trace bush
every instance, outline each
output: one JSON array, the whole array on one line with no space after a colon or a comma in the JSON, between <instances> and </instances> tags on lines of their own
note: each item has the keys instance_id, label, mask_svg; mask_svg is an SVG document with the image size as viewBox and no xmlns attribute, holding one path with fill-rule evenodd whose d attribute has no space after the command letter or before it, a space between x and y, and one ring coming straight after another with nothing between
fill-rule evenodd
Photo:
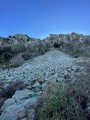
<instances>
[{"instance_id":1,"label":"bush","mask_svg":"<svg viewBox=\"0 0 90 120\"><path fill-rule=\"evenodd\" d=\"M20 67L18 66L22 65L23 61L23 58L19 55L15 56L15 57L11 59L10 63L10 67Z\"/></svg>"},{"instance_id":2,"label":"bush","mask_svg":"<svg viewBox=\"0 0 90 120\"><path fill-rule=\"evenodd\" d=\"M9 60L12 56L12 53L6 52L4 54L4 59L5 61Z\"/></svg>"},{"instance_id":3,"label":"bush","mask_svg":"<svg viewBox=\"0 0 90 120\"><path fill-rule=\"evenodd\" d=\"M75 57L88 57L88 53L84 52L86 51L78 50L77 48L77 50L69 52L69 54Z\"/></svg>"},{"instance_id":4,"label":"bush","mask_svg":"<svg viewBox=\"0 0 90 120\"><path fill-rule=\"evenodd\" d=\"M6 61L11 59L13 55L13 54L12 50L10 46L0 46L0 53L1 57L0 55L1 59L0 62Z\"/></svg>"},{"instance_id":5,"label":"bush","mask_svg":"<svg viewBox=\"0 0 90 120\"><path fill-rule=\"evenodd\" d=\"M25 60L29 60L31 57L30 52L25 52L22 54L22 58Z\"/></svg>"},{"instance_id":6,"label":"bush","mask_svg":"<svg viewBox=\"0 0 90 120\"><path fill-rule=\"evenodd\" d=\"M60 48L60 44L56 43L54 43L53 47L56 48Z\"/></svg>"},{"instance_id":7,"label":"bush","mask_svg":"<svg viewBox=\"0 0 90 120\"><path fill-rule=\"evenodd\" d=\"M10 46L0 46L0 54L3 54L5 52L12 52L12 50Z\"/></svg>"},{"instance_id":8,"label":"bush","mask_svg":"<svg viewBox=\"0 0 90 120\"><path fill-rule=\"evenodd\" d=\"M4 52L3 47L4 46L0 46L0 55Z\"/></svg>"},{"instance_id":9,"label":"bush","mask_svg":"<svg viewBox=\"0 0 90 120\"><path fill-rule=\"evenodd\" d=\"M88 104L85 102L87 102L87 98L84 93L82 89L83 87L84 86L80 83L77 84L77 82L72 84L69 83L69 84L65 82L60 82L60 83L54 86L51 84L48 85L48 90L45 95L43 99L43 103L42 107L39 108L37 112L38 118L38 120L85 120L85 116L83 110L84 112L86 105L84 104Z\"/></svg>"},{"instance_id":10,"label":"bush","mask_svg":"<svg viewBox=\"0 0 90 120\"><path fill-rule=\"evenodd\" d=\"M9 34L8 38L12 38L11 34L10 36Z\"/></svg>"}]
</instances>

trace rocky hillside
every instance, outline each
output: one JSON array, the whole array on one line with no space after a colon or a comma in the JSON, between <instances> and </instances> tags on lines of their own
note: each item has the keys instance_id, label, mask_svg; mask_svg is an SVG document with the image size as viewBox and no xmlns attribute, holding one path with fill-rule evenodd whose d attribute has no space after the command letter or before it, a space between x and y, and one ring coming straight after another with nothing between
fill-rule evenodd
<instances>
[{"instance_id":1,"label":"rocky hillside","mask_svg":"<svg viewBox=\"0 0 90 120\"><path fill-rule=\"evenodd\" d=\"M90 79L90 36L86 36L74 33L69 34L49 35L51 36L42 40L28 37L27 35L17 34L13 36L9 36L8 38L0 38L0 120L56 120L66 120L70 119L71 120L90 120L90 93L89 95L90 89L89 87Z\"/></svg>"},{"instance_id":2,"label":"rocky hillside","mask_svg":"<svg viewBox=\"0 0 90 120\"><path fill-rule=\"evenodd\" d=\"M55 34L51 34L49 38L48 36L45 40L48 40L53 47L58 48L58 50L60 50L64 52L68 53L73 56L76 57L83 56L87 56L85 57L90 56L90 36L89 35L87 36L81 35L83 34L78 34L74 32L70 34L57 34L59 35Z\"/></svg>"},{"instance_id":3,"label":"rocky hillside","mask_svg":"<svg viewBox=\"0 0 90 120\"><path fill-rule=\"evenodd\" d=\"M42 93L45 88L47 81L55 79L57 82L61 81L65 79L70 79L72 78L70 77L74 77L75 71L78 71L78 66L75 66L75 61L77 60L57 50L53 50L49 52L42 56L37 57L32 60L33 61L28 61L21 66L16 68L9 69L3 70L0 73L0 80L2 84L1 89L1 94L2 98L9 97L4 103L3 107L1 108L1 112L3 112L1 116L1 120L11 120L12 118L16 120L16 118L15 117L18 117L20 119L24 117L25 117L26 114L25 111L28 111L28 108L31 115L31 111L35 112L35 108L37 107L37 101L38 103L37 97L33 97L32 99L32 96L37 96L37 95ZM31 103L31 100L33 100L33 103ZM24 89L22 90L17 90L19 89ZM70 73L68 71L69 69ZM14 114L16 116L14 117ZM13 113L10 112L15 112ZM29 108L30 106L30 110ZM18 110L20 109L20 111ZM32 114L34 114L33 112ZM72 75L73 73L73 76ZM19 106L19 109L18 108Z\"/></svg>"},{"instance_id":4,"label":"rocky hillside","mask_svg":"<svg viewBox=\"0 0 90 120\"><path fill-rule=\"evenodd\" d=\"M8 38L4 38L0 37L0 63L2 63L6 61L10 61L14 56L14 61L18 59L22 62L23 60L27 60L36 56L41 55L45 53L51 49L53 47L59 50L67 53L75 57L83 56L86 57L90 56L90 36L85 36L81 34L79 34L72 32L74 33L68 34L51 34L50 37L48 37L42 40L29 37L27 35L21 34L17 34L13 36L9 36ZM13 59L12 62L11 60L12 64L13 64ZM20 64L19 62L18 64Z\"/></svg>"},{"instance_id":5,"label":"rocky hillside","mask_svg":"<svg viewBox=\"0 0 90 120\"><path fill-rule=\"evenodd\" d=\"M13 58L17 60L18 59L22 61L22 59L25 60L27 60L35 56L41 55L45 53L50 47L50 45L47 40L45 42L44 40L42 41L39 39L37 39L31 38L26 35L21 34L17 34L13 36L9 36L8 38L0 38L0 63L4 63L3 62L11 60Z\"/></svg>"}]
</instances>

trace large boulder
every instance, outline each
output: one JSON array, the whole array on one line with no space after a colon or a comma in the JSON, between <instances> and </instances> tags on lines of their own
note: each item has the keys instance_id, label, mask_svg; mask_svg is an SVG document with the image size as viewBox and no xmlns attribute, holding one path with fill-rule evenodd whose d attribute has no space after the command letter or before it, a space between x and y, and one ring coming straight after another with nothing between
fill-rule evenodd
<instances>
[{"instance_id":1,"label":"large boulder","mask_svg":"<svg viewBox=\"0 0 90 120\"><path fill-rule=\"evenodd\" d=\"M36 97L28 99L24 101L23 102L22 104L27 110L32 109L37 109L40 104L41 97L40 96L36 96Z\"/></svg>"},{"instance_id":2,"label":"large boulder","mask_svg":"<svg viewBox=\"0 0 90 120\"><path fill-rule=\"evenodd\" d=\"M1 111L3 111L8 107L14 104L16 104L14 99L10 98L12 99L8 99L4 101L4 105L2 106Z\"/></svg>"},{"instance_id":3,"label":"large boulder","mask_svg":"<svg viewBox=\"0 0 90 120\"><path fill-rule=\"evenodd\" d=\"M13 120L11 119L15 120L20 119L25 117L25 111L24 107L20 104L21 105L12 105L6 108L3 112L0 118L0 120Z\"/></svg>"},{"instance_id":4,"label":"large boulder","mask_svg":"<svg viewBox=\"0 0 90 120\"><path fill-rule=\"evenodd\" d=\"M23 89L25 90L17 90L13 96L11 96L13 97L4 101L4 104L1 109L3 111L8 107L14 104L20 104L22 101L30 98L30 96L34 95L34 92L27 89Z\"/></svg>"},{"instance_id":5,"label":"large boulder","mask_svg":"<svg viewBox=\"0 0 90 120\"><path fill-rule=\"evenodd\" d=\"M13 96L11 97L16 101L17 101L18 104L21 100L22 101L26 99L29 99L30 97L31 96L35 94L34 92L27 89L23 89L25 90L17 90Z\"/></svg>"}]
</instances>

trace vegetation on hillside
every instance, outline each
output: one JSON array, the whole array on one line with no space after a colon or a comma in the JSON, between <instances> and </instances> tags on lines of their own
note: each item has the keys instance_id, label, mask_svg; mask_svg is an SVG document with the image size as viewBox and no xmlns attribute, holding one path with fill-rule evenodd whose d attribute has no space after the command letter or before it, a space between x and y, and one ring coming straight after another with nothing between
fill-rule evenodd
<instances>
[{"instance_id":1,"label":"vegetation on hillside","mask_svg":"<svg viewBox=\"0 0 90 120\"><path fill-rule=\"evenodd\" d=\"M72 83L73 82L66 80L68 81L63 81L56 84L55 82L51 82L49 83L47 89L46 87L46 91L44 91L43 102L42 106L38 109L37 113L38 117L38 120L89 120L89 116L90 117L88 112L87 111L88 96L89 88L89 81L87 80L83 80L83 82L80 78L80 80L78 80Z\"/></svg>"}]
</instances>

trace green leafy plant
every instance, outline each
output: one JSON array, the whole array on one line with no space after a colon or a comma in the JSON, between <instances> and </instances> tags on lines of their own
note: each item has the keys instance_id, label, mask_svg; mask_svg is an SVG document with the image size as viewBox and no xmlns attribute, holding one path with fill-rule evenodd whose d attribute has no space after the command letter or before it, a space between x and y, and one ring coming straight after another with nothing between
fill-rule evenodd
<instances>
[{"instance_id":1,"label":"green leafy plant","mask_svg":"<svg viewBox=\"0 0 90 120\"><path fill-rule=\"evenodd\" d=\"M38 120L45 120L43 119L48 120L85 120L84 117L81 102L82 104L82 102L85 98L85 96L81 93L79 88L75 88L74 86L76 86L74 82L71 87L71 84L69 85L68 86L66 82L60 82L60 83L55 85L55 86L51 84L49 85L48 86L49 92L47 89L48 93L46 95L44 92L44 96L45 95L43 99L43 103L42 108L41 106L37 112L38 118ZM81 87L83 87L82 85Z\"/></svg>"}]
</instances>

